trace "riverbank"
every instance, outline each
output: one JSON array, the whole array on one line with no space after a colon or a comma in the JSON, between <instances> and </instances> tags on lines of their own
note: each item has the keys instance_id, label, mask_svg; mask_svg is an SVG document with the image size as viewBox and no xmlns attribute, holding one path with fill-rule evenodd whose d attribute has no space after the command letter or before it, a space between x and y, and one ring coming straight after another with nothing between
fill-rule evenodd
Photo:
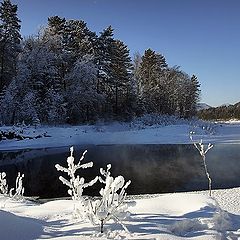
<instances>
[{"instance_id":1,"label":"riverbank","mask_svg":"<svg viewBox=\"0 0 240 240\"><path fill-rule=\"evenodd\" d=\"M36 127L0 127L0 131L14 131L23 135L25 139L23 140L16 139L0 141L0 150L5 150L42 148L63 147L74 145L89 145L132 144L186 144L191 143L189 136L189 132L195 132L194 139L198 140L202 139L206 143L210 142L214 144L227 144L231 143L238 144L240 143L240 122L210 123L198 121L194 122L179 121L169 125L160 125L156 124L148 125L141 123L136 124L115 122L106 124L85 125L77 126L66 126L52 127L48 126Z\"/></svg>"}]
</instances>

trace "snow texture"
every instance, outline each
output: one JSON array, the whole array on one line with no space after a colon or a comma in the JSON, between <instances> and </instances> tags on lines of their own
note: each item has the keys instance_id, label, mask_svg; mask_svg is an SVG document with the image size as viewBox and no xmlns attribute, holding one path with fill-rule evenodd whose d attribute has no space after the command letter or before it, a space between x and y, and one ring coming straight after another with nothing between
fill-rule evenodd
<instances>
[{"instance_id":1,"label":"snow texture","mask_svg":"<svg viewBox=\"0 0 240 240\"><path fill-rule=\"evenodd\" d=\"M142 199L136 199L136 205L130 208L130 218L125 220L125 224L129 232L124 231L119 225L111 221L106 224L104 233L99 233L99 228L93 226L87 222L80 222L72 217L73 200L60 200L50 201L43 204L34 203L26 200L19 202L2 195L0 195L0 235L3 240L7 239L12 240L19 239L23 240L34 239L72 240L77 239L140 239L145 240L154 239L158 240L167 239L196 239L200 240L227 239L238 239L240 236L239 200L228 204L228 199L239 199L240 188L224 190L213 190L213 194L214 198L208 196L208 191L189 193L184 193L162 194L155 196L142 197Z\"/></svg>"}]
</instances>

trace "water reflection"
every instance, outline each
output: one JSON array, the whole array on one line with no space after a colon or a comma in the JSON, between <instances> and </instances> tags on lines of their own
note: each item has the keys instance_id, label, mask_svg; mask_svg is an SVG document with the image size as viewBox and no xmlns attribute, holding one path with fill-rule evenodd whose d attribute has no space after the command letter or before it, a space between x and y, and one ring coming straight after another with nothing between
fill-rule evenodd
<instances>
[{"instance_id":1,"label":"water reflection","mask_svg":"<svg viewBox=\"0 0 240 240\"><path fill-rule=\"evenodd\" d=\"M201 159L195 148L191 145L107 145L105 146L95 146L75 147L75 154L76 160L79 159L83 151L87 149L86 161L94 161L94 168L79 170L79 174L89 180L93 179L99 172L99 167L105 167L108 162L112 164L112 176L123 175L127 180L131 178L132 182L128 189L128 194L158 193L167 192L183 191L207 189L208 185ZM24 182L26 195L31 196L39 196L44 198L59 197L66 196L67 189L58 179L59 175L64 173L57 172L54 166L57 164L67 166L66 159L69 154L69 148L55 148L51 149L24 150L18 151L6 151L0 153L0 171L7 171L9 185L13 187L15 183L15 177L18 171L25 173L25 178ZM217 145L207 154L207 161L213 182L213 188L218 188L240 186L240 180L239 176L240 166L240 149L239 145ZM85 194L97 195L101 185L99 184L85 190Z\"/></svg>"}]
</instances>

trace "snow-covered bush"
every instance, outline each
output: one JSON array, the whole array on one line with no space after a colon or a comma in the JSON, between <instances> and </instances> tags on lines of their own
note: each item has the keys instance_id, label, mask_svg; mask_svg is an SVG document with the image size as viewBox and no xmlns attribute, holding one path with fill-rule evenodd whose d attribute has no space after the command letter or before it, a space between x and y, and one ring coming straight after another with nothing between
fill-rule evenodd
<instances>
[{"instance_id":1,"label":"snow-covered bush","mask_svg":"<svg viewBox=\"0 0 240 240\"><path fill-rule=\"evenodd\" d=\"M129 214L127 210L129 206L134 206L135 202L125 202L126 194L126 189L131 182L130 180L126 182L123 176L117 176L116 178L112 177L110 172L111 164L108 164L106 170L101 168L100 171L102 177L98 177L101 183L105 184L105 187L100 190L101 198L94 201L89 200L87 205L88 211L88 216L87 216L94 226L100 224L100 230L103 234L103 227L106 222L111 219L118 223L127 231L127 229L121 221L126 218Z\"/></svg>"},{"instance_id":2,"label":"snow-covered bush","mask_svg":"<svg viewBox=\"0 0 240 240\"><path fill-rule=\"evenodd\" d=\"M212 148L213 148L213 146L210 142L206 147L203 143L201 139L200 142L197 143L193 141L193 136L194 132L190 132L190 138L193 143L195 147L198 151L203 161L205 172L206 175L208 179L209 191L209 196L211 196L211 187L212 181L210 175L208 171L206 160L206 155L208 151Z\"/></svg>"},{"instance_id":3,"label":"snow-covered bush","mask_svg":"<svg viewBox=\"0 0 240 240\"><path fill-rule=\"evenodd\" d=\"M74 209L73 213L74 217L82 219L86 218L85 217L85 201L83 197L82 198L83 190L83 189L88 187L91 186L97 182L98 178L99 177L95 177L94 179L87 183L84 178L79 176L80 175L75 175L77 170L83 168L81 169L89 168L93 166L93 162L90 162L85 164L81 164L81 162L84 158L84 157L87 152L87 150L85 150L80 159L78 163L75 166L73 154L74 149L72 146L70 149L70 156L67 158L68 168L63 167L58 164L54 165L58 171L66 172L68 174L69 178L70 179L67 179L61 176L59 178L61 182L67 186L68 186L68 193L72 198L74 202Z\"/></svg>"},{"instance_id":4,"label":"snow-covered bush","mask_svg":"<svg viewBox=\"0 0 240 240\"><path fill-rule=\"evenodd\" d=\"M6 177L6 173L4 172L0 172L0 194L7 194L8 190L8 187Z\"/></svg>"},{"instance_id":5,"label":"snow-covered bush","mask_svg":"<svg viewBox=\"0 0 240 240\"><path fill-rule=\"evenodd\" d=\"M10 197L15 198L13 199L19 200L23 199L24 190L25 190L23 186L23 182L24 174L21 175L20 171L19 173L18 171L18 175L16 179L16 184L15 189L13 188L10 189ZM15 194L14 192L15 190Z\"/></svg>"},{"instance_id":6,"label":"snow-covered bush","mask_svg":"<svg viewBox=\"0 0 240 240\"><path fill-rule=\"evenodd\" d=\"M61 182L69 187L68 193L72 198L74 200L81 200L84 187L85 188L91 186L98 181L98 177L96 177L91 181L87 183L86 183L84 178L82 177L76 176L76 172L77 170L83 168L81 169L89 168L93 166L93 162L86 163L81 165L81 161L83 160L85 155L87 152L87 150L85 150L80 159L78 163L75 166L73 154L74 149L72 146L70 149L70 156L67 158L68 168L63 167L58 164L54 165L58 171L66 172L68 175L70 179L68 180L65 178L61 176L59 178Z\"/></svg>"},{"instance_id":7,"label":"snow-covered bush","mask_svg":"<svg viewBox=\"0 0 240 240\"><path fill-rule=\"evenodd\" d=\"M154 113L150 113L152 114L146 114L142 116L134 118L130 124L130 126L136 129L143 129L150 126L153 127L165 126L169 125L182 124L188 124L189 122L189 120L180 118L180 117L174 115L160 114Z\"/></svg>"}]
</instances>

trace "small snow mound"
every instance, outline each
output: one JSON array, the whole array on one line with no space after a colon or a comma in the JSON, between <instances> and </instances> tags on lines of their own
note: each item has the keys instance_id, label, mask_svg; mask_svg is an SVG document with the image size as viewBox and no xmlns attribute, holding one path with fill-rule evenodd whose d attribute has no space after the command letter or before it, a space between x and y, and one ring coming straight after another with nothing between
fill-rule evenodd
<instances>
[{"instance_id":1,"label":"small snow mound","mask_svg":"<svg viewBox=\"0 0 240 240\"><path fill-rule=\"evenodd\" d=\"M232 229L232 224L231 219L228 213L227 212L220 209L218 209L220 210L214 213L212 221L213 221L213 225L212 229L222 232L220 231L227 231Z\"/></svg>"},{"instance_id":2,"label":"small snow mound","mask_svg":"<svg viewBox=\"0 0 240 240\"><path fill-rule=\"evenodd\" d=\"M174 224L169 226L168 229L170 231L174 234L178 236L182 236L183 237L188 235L191 233L204 230L208 228L206 224L202 224L200 220L198 219L183 219L185 220L180 220L175 223Z\"/></svg>"},{"instance_id":3,"label":"small snow mound","mask_svg":"<svg viewBox=\"0 0 240 240\"><path fill-rule=\"evenodd\" d=\"M130 235L130 234L123 230L113 230L109 229L104 233L97 233L92 235L93 238L102 239L114 239L116 240L129 239Z\"/></svg>"}]
</instances>

